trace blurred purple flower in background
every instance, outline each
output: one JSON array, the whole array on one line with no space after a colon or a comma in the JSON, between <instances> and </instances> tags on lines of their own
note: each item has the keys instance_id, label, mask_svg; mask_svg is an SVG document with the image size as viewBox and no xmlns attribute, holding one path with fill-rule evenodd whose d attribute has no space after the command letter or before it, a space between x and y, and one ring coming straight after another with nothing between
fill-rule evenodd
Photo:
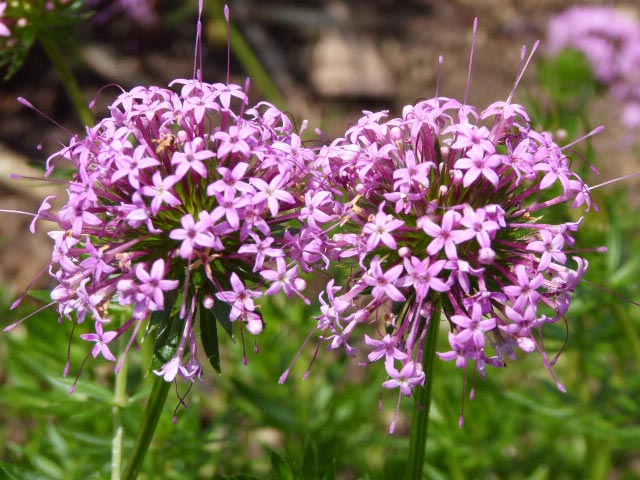
<instances>
[{"instance_id":1,"label":"blurred purple flower in background","mask_svg":"<svg viewBox=\"0 0 640 480\"><path fill-rule=\"evenodd\" d=\"M11 33L8 27L2 19L6 10L7 6L7 2L0 2L0 37L8 37L12 34Z\"/></svg>"},{"instance_id":2,"label":"blurred purple flower in background","mask_svg":"<svg viewBox=\"0 0 640 480\"><path fill-rule=\"evenodd\" d=\"M86 3L88 8L96 10L96 14L94 17L94 22L101 24L105 23L113 19L117 15L121 13L127 16L138 24L145 26L152 26L160 20L156 8L157 0L88 0Z\"/></svg>"},{"instance_id":3,"label":"blurred purple flower in background","mask_svg":"<svg viewBox=\"0 0 640 480\"><path fill-rule=\"evenodd\" d=\"M640 128L640 22L637 17L637 12L626 11L609 6L574 6L551 18L548 24L547 47L550 54L556 54L565 49L573 49L583 53L591 65L598 80L609 87L611 96L624 103L621 119L623 123L630 128Z\"/></svg>"}]
</instances>

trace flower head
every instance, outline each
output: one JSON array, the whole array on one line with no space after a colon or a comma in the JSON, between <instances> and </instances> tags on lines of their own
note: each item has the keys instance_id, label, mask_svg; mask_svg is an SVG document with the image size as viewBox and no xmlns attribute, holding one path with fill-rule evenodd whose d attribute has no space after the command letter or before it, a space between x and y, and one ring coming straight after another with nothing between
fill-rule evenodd
<instances>
[{"instance_id":1,"label":"flower head","mask_svg":"<svg viewBox=\"0 0 640 480\"><path fill-rule=\"evenodd\" d=\"M175 318L174 336L155 350L164 352L155 372L170 381L179 375L190 379L199 374L194 325L197 321L218 321L231 333L232 323L242 325L250 333L259 334L264 324L255 300L282 291L287 295L304 297L306 283L299 274L326 267L325 256L329 249L324 224L335 219L331 191L324 191L313 180L309 162L316 155L301 144L289 117L268 102L250 107L244 89L236 85L210 84L195 80L175 80L172 85L177 90L157 87L137 87L120 95L110 107L111 114L48 160L48 174L64 158L77 170L69 184L67 203L54 213L48 198L35 218L55 221L61 230L50 233L55 242L50 271L58 284L52 295L58 314L80 323L90 316L97 331L81 337L96 344L92 353L114 360L107 345L117 337L130 334L130 345L135 342L137 332L152 314L164 312ZM103 334L102 325L111 319L110 304L132 306L131 319L118 329ZM314 212L302 215L303 208Z\"/></svg>"},{"instance_id":2,"label":"flower head","mask_svg":"<svg viewBox=\"0 0 640 480\"><path fill-rule=\"evenodd\" d=\"M440 355L443 360L454 360L460 369L472 364L483 377L487 366L503 367L515 347L524 352L540 351L546 366L551 369L544 347L541 326L558 321L567 311L571 293L586 270L586 262L571 252L578 224L547 221L546 213L559 205L590 207L588 188L549 133L533 129L524 106L498 101L483 111L449 98L438 97L406 106L400 118L387 118L386 112L366 113L345 135L320 152L316 164L326 181L349 202L333 206L341 215L333 224L332 239L343 262L354 262L344 294L332 283L321 300L325 306L316 326L331 349L344 348L353 355L350 335L364 329L369 362L384 361L389 378L382 387L400 389L401 396L410 396L414 387L425 381L421 363L427 330L436 311L443 312L449 323L451 350Z\"/></svg>"},{"instance_id":3,"label":"flower head","mask_svg":"<svg viewBox=\"0 0 640 480\"><path fill-rule=\"evenodd\" d=\"M547 31L549 52L554 55L565 49L572 49L582 53L590 64L597 80L608 86L613 97L624 103L621 117L623 124L632 129L638 128L640 124L639 118L640 104L640 21L629 13L611 6L574 6L555 16L549 21Z\"/></svg>"}]
</instances>

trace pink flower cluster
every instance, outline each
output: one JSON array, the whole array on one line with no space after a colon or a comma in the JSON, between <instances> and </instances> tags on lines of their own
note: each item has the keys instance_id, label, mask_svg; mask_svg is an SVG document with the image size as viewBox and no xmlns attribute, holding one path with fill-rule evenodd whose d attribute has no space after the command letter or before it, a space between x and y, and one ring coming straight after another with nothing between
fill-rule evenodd
<instances>
[{"instance_id":1,"label":"pink flower cluster","mask_svg":"<svg viewBox=\"0 0 640 480\"><path fill-rule=\"evenodd\" d=\"M8 37L12 34L10 30L6 24L6 20L2 20L2 16L3 17L7 7L7 2L0 2L0 37Z\"/></svg>"},{"instance_id":2,"label":"pink flower cluster","mask_svg":"<svg viewBox=\"0 0 640 480\"><path fill-rule=\"evenodd\" d=\"M548 48L551 53L557 53L564 49L571 48L582 52L591 64L597 79L610 87L611 96L625 103L622 114L622 122L631 128L640 128L640 21L628 13L610 6L574 6L554 17L548 22Z\"/></svg>"},{"instance_id":3,"label":"pink flower cluster","mask_svg":"<svg viewBox=\"0 0 640 480\"><path fill-rule=\"evenodd\" d=\"M317 164L325 180L344 199L332 209L342 212L339 227L331 236L342 261L352 263L351 277L341 286L331 281L320 299L322 305L316 328L331 349L342 349L351 356L356 353L350 339L355 332L364 329L369 362L382 361L390 378L383 387L400 389L400 395L411 395L414 386L423 383L425 376L421 365L426 334L432 320L442 311L452 329L449 335L450 350L438 355L464 369L472 362L476 371L485 376L487 364L499 368L518 351L540 353L548 370L552 366L546 354L541 327L560 320L570 306L570 295L587 269L587 261L572 254L574 235L583 221L556 223L544 217L557 204L590 207L589 187L571 168L570 160L548 132L533 130L524 107L499 101L478 113L475 108L442 96L405 107L401 118L388 119L386 112L367 112L345 135L320 151Z\"/></svg>"},{"instance_id":4,"label":"pink flower cluster","mask_svg":"<svg viewBox=\"0 0 640 480\"><path fill-rule=\"evenodd\" d=\"M149 26L156 24L159 20L158 14L156 10L157 0L111 0L107 1L101 0L88 0L85 5L91 9L96 10L96 14L93 19L95 23L102 24L111 20L121 12L138 24Z\"/></svg>"},{"instance_id":5,"label":"pink flower cluster","mask_svg":"<svg viewBox=\"0 0 640 480\"><path fill-rule=\"evenodd\" d=\"M92 355L116 360L108 345L127 332L130 336L128 350L152 312L175 312L182 332L180 342L156 373L171 382L178 374L189 380L200 375L194 325L198 317L204 322L221 316L197 314L204 309L225 313L217 320L230 331L229 321L241 324L252 334L259 334L265 325L255 301L263 295L285 294L302 298L306 285L299 273L328 266L323 225L334 218L319 208L331 195L308 189L314 153L303 145L289 117L269 103L260 103L250 109L244 89L238 85L209 84L194 80L176 80L171 84L180 91L155 87L137 87L120 95L110 108L111 114L48 160L48 174L62 159L69 161L77 172L69 183L67 203L54 214L48 197L35 218L55 221L61 229L50 233L55 242L49 273L59 282L51 295L61 319L68 318L80 324L89 318L96 331L81 337L96 344ZM123 325L111 325L110 304L132 306L132 317Z\"/></svg>"},{"instance_id":6,"label":"pink flower cluster","mask_svg":"<svg viewBox=\"0 0 640 480\"><path fill-rule=\"evenodd\" d=\"M129 340L121 362L145 325L156 337L157 374L169 382L180 376L190 381L202 374L195 333L198 319L202 333L220 326L258 335L265 327L257 299L281 292L309 303L302 275L340 266L347 273L344 283L331 278L321 296L316 331L329 348L355 356L357 336L363 332L369 363L382 362L388 376L382 387L399 390L398 401L426 381L423 363L427 333L443 315L450 327L448 351L438 353L442 359L485 376L487 366L502 367L517 352L539 352L554 378L541 327L559 321L569 309L572 294L589 264L576 254L574 236L583 221L556 221L555 207L591 208L589 188L572 168L570 159L548 132L535 130L525 109L510 101L494 103L482 111L453 99L437 97L404 107L400 118L388 118L388 112L368 112L333 143L316 148L307 147L300 137L306 125L297 130L287 115L266 101L250 107L245 88L227 83L210 84L195 80L175 80L169 88L137 87L120 95L110 107L110 115L47 160L48 174L63 160L72 163L75 173L68 185L68 201L56 212L47 197L35 218L56 222L60 229L49 234L55 242L49 273L58 283L51 297L61 320L67 318L78 324L90 319L95 329L80 337L95 344L90 354L117 361L109 345L127 333ZM113 304L130 307L131 314L123 324L113 325Z\"/></svg>"}]
</instances>

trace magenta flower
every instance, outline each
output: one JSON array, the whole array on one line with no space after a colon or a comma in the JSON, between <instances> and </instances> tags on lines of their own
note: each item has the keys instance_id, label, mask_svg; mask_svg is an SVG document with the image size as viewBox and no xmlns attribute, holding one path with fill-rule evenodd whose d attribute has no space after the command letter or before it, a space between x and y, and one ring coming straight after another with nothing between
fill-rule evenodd
<instances>
[{"instance_id":1,"label":"magenta flower","mask_svg":"<svg viewBox=\"0 0 640 480\"><path fill-rule=\"evenodd\" d=\"M494 187L498 187L499 178L494 169L502 164L500 156L495 154L486 156L486 152L478 148L470 148L465 157L456 161L454 168L466 170L463 179L463 183L464 187L468 187L481 175L485 177Z\"/></svg>"},{"instance_id":2,"label":"magenta flower","mask_svg":"<svg viewBox=\"0 0 640 480\"><path fill-rule=\"evenodd\" d=\"M508 102L495 102L482 112L453 99L438 97L405 107L400 118L387 118L387 112L367 113L340 138L320 150L315 164L324 185L336 193L317 203L339 215L330 223L331 256L350 268L343 285L332 282L320 299L322 306L316 327L329 349L344 349L348 355L356 355L352 334L363 329L370 363L384 361L389 378L383 388L399 388L401 396L407 396L425 380L421 363L430 322L443 313L451 330L449 341L452 350L438 353L442 360L453 360L459 368L471 367L484 378L488 366L504 367L518 349L524 353L539 351L548 370L553 370L542 341L544 324L557 322L569 309L570 295L586 272L586 262L574 254L574 234L583 222L547 223L542 219L554 208L590 206L589 187L571 167L571 160L548 132L534 130L524 107ZM311 207L304 212L311 217Z\"/></svg>"},{"instance_id":3,"label":"magenta flower","mask_svg":"<svg viewBox=\"0 0 640 480\"><path fill-rule=\"evenodd\" d=\"M117 337L117 332L113 331L107 332L103 332L102 322L97 321L95 325L95 329L96 333L79 335L84 340L97 343L93 348L91 353L94 358L101 354L106 359L110 361L116 361L116 358L109 349L108 344Z\"/></svg>"},{"instance_id":4,"label":"magenta flower","mask_svg":"<svg viewBox=\"0 0 640 480\"><path fill-rule=\"evenodd\" d=\"M149 310L164 310L164 291L168 291L175 290L179 284L179 280L165 280L165 263L163 259L158 259L153 264L149 272L146 271L143 264L137 264L135 272L138 282L138 290L147 300L149 306ZM141 300L141 297L137 296L136 301L138 304Z\"/></svg>"},{"instance_id":5,"label":"magenta flower","mask_svg":"<svg viewBox=\"0 0 640 480\"><path fill-rule=\"evenodd\" d=\"M402 369L399 372L395 367L392 362L387 361L385 365L387 373L391 378L383 383L383 388L393 389L398 388L400 393L399 400L401 396L411 396L415 386L424 384L425 376L421 364L409 360L404 362ZM393 420L390 426L389 432L392 433L395 431L395 426L399 409L399 401L396 409Z\"/></svg>"},{"instance_id":6,"label":"magenta flower","mask_svg":"<svg viewBox=\"0 0 640 480\"><path fill-rule=\"evenodd\" d=\"M8 37L12 34L8 27L2 19L6 10L7 6L7 2L0 2L0 37Z\"/></svg>"},{"instance_id":7,"label":"magenta flower","mask_svg":"<svg viewBox=\"0 0 640 480\"><path fill-rule=\"evenodd\" d=\"M406 359L406 353L402 352L398 347L398 339L388 334L380 340L377 340L365 335L365 343L374 349L367 355L370 362L374 362L385 357L387 362L393 362L394 359L402 361Z\"/></svg>"},{"instance_id":8,"label":"magenta flower","mask_svg":"<svg viewBox=\"0 0 640 480\"><path fill-rule=\"evenodd\" d=\"M155 318L147 334L157 335L153 371L169 382L179 376L190 381L202 374L195 332L206 336L205 352L219 338L210 324L196 330L196 322L217 322L230 334L237 328L259 335L265 324L254 300L279 293L304 298L306 281L299 275L327 269L329 256L337 258L327 232L337 217L333 190L324 188L318 174L312 168L317 152L305 147L288 116L267 102L251 107L243 89L237 85L210 84L197 80L177 80L171 83L179 90L137 87L120 95L110 107L111 116L103 119L48 160L48 175L63 158L77 169L69 185L67 202L56 213L47 197L35 218L56 222L60 230L50 233L55 242L49 271L57 284L51 296L59 316L81 324L89 316L95 321L95 333L83 333L81 339L95 343L92 354L114 359L107 345L121 335L129 335L128 349L137 342L150 316ZM102 333L102 324L112 319L111 305L131 306L130 318L115 332ZM127 351L119 359L119 369Z\"/></svg>"},{"instance_id":9,"label":"magenta flower","mask_svg":"<svg viewBox=\"0 0 640 480\"><path fill-rule=\"evenodd\" d=\"M412 287L415 289L416 301L420 302L426 298L430 289L441 292L445 292L449 290L449 285L441 279L437 277L446 265L446 261L442 260L438 260L430 265L431 258L421 259L412 255L411 259L404 258L404 266L407 276L403 277L397 284L402 287Z\"/></svg>"},{"instance_id":10,"label":"magenta flower","mask_svg":"<svg viewBox=\"0 0 640 480\"><path fill-rule=\"evenodd\" d=\"M241 317L246 319L249 313L255 311L255 306L253 299L261 296L260 292L252 291L246 288L236 273L232 273L230 279L232 291L217 292L216 297L221 300L231 304L230 320L234 321Z\"/></svg>"},{"instance_id":11,"label":"magenta flower","mask_svg":"<svg viewBox=\"0 0 640 480\"><path fill-rule=\"evenodd\" d=\"M395 301L404 301L406 298L398 289L395 284L403 271L403 265L397 265L386 272L383 272L380 263L380 259L377 257L371 261L371 271L363 277L363 281L368 285L372 287L372 294L374 298L378 299L386 297L390 298Z\"/></svg>"},{"instance_id":12,"label":"magenta flower","mask_svg":"<svg viewBox=\"0 0 640 480\"><path fill-rule=\"evenodd\" d=\"M383 386L386 388L399 388L402 395L411 396L414 385L421 385L424 380L424 374L420 369L420 364L417 364L411 361L405 363L400 371L396 370L392 363L386 362L386 368L391 379L384 382Z\"/></svg>"},{"instance_id":13,"label":"magenta flower","mask_svg":"<svg viewBox=\"0 0 640 480\"><path fill-rule=\"evenodd\" d=\"M254 202L266 201L271 213L274 218L278 214L280 207L280 202L284 202L288 204L294 204L295 200L292 195L281 187L287 183L288 175L279 174L273 178L269 184L259 178L254 178L250 180L251 184L258 190L254 197Z\"/></svg>"},{"instance_id":14,"label":"magenta flower","mask_svg":"<svg viewBox=\"0 0 640 480\"><path fill-rule=\"evenodd\" d=\"M391 215L383 213L384 201L380 206L379 211L371 222L364 225L363 232L368 235L367 248L370 251L375 249L379 244L381 242L391 249L397 249L397 244L395 239L391 232L402 226L404 222L395 218Z\"/></svg>"},{"instance_id":15,"label":"magenta flower","mask_svg":"<svg viewBox=\"0 0 640 480\"><path fill-rule=\"evenodd\" d=\"M284 257L276 257L276 270L263 269L260 273L262 277L271 282L271 285L264 294L272 295L282 290L288 295L296 294L304 298L307 303L309 303L307 299L302 296L301 292L306 286L306 282L302 279L298 277L298 265L288 268Z\"/></svg>"},{"instance_id":16,"label":"magenta flower","mask_svg":"<svg viewBox=\"0 0 640 480\"><path fill-rule=\"evenodd\" d=\"M203 161L213 158L215 154L214 152L207 150L199 150L197 145L200 145L203 149L202 141L198 142L185 142L183 152L175 151L170 162L176 167L176 176L181 179L190 171L197 173L201 177L207 177L207 169Z\"/></svg>"}]
</instances>

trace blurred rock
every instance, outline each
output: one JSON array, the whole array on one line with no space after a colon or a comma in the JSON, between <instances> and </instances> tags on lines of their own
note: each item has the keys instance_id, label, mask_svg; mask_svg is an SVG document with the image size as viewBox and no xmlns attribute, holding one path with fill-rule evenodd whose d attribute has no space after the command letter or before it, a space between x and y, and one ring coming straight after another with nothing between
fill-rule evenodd
<instances>
[{"instance_id":1,"label":"blurred rock","mask_svg":"<svg viewBox=\"0 0 640 480\"><path fill-rule=\"evenodd\" d=\"M5 294L11 296L27 287L36 275L49 263L51 256L52 241L46 234L47 228L53 226L45 222L39 223L37 233L33 236L28 229L33 217L19 214L0 213L0 289ZM27 177L43 178L43 172L28 165L27 159L15 153L0 143L0 209L37 212L42 200L47 196L56 195L61 196L65 195L63 185L50 182L39 182L34 180L8 178L12 174ZM49 276L43 275L38 284L42 286L47 284Z\"/></svg>"},{"instance_id":2,"label":"blurred rock","mask_svg":"<svg viewBox=\"0 0 640 480\"><path fill-rule=\"evenodd\" d=\"M353 34L348 36L337 31L333 31L322 35L313 48L310 75L311 84L316 92L322 97L341 98L349 97L356 98L390 98L394 95L393 80L390 72L373 42L362 36Z\"/></svg>"}]
</instances>

